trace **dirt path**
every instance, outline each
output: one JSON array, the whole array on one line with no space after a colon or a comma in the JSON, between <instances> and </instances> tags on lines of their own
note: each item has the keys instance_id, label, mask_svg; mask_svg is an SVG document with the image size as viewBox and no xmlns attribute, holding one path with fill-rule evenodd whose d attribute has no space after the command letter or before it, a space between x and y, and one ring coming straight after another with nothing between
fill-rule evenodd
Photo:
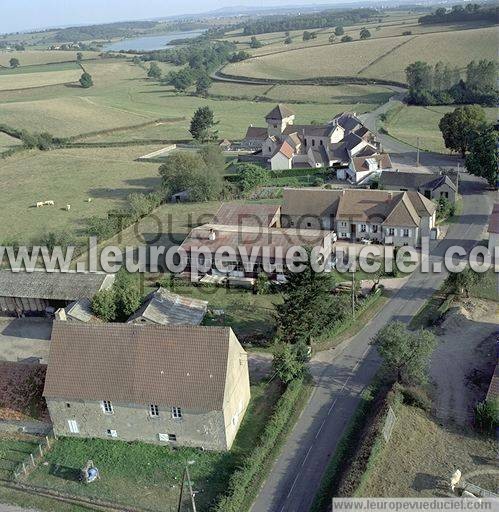
<instances>
[{"instance_id":1,"label":"dirt path","mask_svg":"<svg viewBox=\"0 0 499 512\"><path fill-rule=\"evenodd\" d=\"M451 309L441 327L441 333L438 337L439 343L433 355L430 372L432 382L434 387L432 392L435 406L435 415L443 422L453 421L460 425L469 425L473 418L473 408L476 401L483 399L494 363L495 351L495 341L499 333L499 317L497 303L468 299Z\"/></svg>"}]
</instances>

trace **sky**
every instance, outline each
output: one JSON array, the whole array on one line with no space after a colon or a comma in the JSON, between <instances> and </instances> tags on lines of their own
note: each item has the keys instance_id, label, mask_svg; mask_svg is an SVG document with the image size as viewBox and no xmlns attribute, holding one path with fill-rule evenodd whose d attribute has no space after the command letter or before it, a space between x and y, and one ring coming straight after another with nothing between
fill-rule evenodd
<instances>
[{"instance_id":1,"label":"sky","mask_svg":"<svg viewBox=\"0 0 499 512\"><path fill-rule=\"evenodd\" d=\"M48 27L110 22L115 21L163 17L181 14L189 14L210 11L218 8L243 5L248 6L254 5L263 6L280 5L328 4L332 5L340 0L190 0L183 2L175 0L27 0L0 0L0 33L16 32Z\"/></svg>"}]
</instances>

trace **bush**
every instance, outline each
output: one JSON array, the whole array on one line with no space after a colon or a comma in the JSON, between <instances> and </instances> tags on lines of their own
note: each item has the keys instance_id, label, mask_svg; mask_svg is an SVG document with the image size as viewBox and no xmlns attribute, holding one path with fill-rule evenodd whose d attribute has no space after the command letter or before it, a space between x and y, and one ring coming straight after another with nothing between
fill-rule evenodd
<instances>
[{"instance_id":1,"label":"bush","mask_svg":"<svg viewBox=\"0 0 499 512\"><path fill-rule=\"evenodd\" d=\"M101 319L106 322L112 321L116 319L116 310L115 293L111 288L110 290L102 290L96 293L92 300L91 307L93 313Z\"/></svg>"},{"instance_id":2,"label":"bush","mask_svg":"<svg viewBox=\"0 0 499 512\"><path fill-rule=\"evenodd\" d=\"M255 286L254 287L256 294L260 295L264 295L269 293L271 288L271 284L270 280L268 276L265 272L260 272L255 282Z\"/></svg>"},{"instance_id":3,"label":"bush","mask_svg":"<svg viewBox=\"0 0 499 512\"><path fill-rule=\"evenodd\" d=\"M320 177L316 177L314 180L313 185L316 187L322 187L324 184L324 179Z\"/></svg>"},{"instance_id":4,"label":"bush","mask_svg":"<svg viewBox=\"0 0 499 512\"><path fill-rule=\"evenodd\" d=\"M268 170L256 164L244 163L237 163L235 167L237 174L237 183L241 191L244 193L250 192L256 188L264 185L268 183L270 178L270 174Z\"/></svg>"},{"instance_id":5,"label":"bush","mask_svg":"<svg viewBox=\"0 0 499 512\"><path fill-rule=\"evenodd\" d=\"M496 400L486 400L475 405L475 424L478 429L485 432L495 433L498 426L499 410L499 400L495 399Z\"/></svg>"},{"instance_id":6,"label":"bush","mask_svg":"<svg viewBox=\"0 0 499 512\"><path fill-rule=\"evenodd\" d=\"M400 391L402 395L403 401L406 404L410 406L419 408L427 412L430 412L432 407L431 400L427 395L421 388L413 387L400 387Z\"/></svg>"},{"instance_id":7,"label":"bush","mask_svg":"<svg viewBox=\"0 0 499 512\"><path fill-rule=\"evenodd\" d=\"M346 35L341 38L341 42L349 42L353 41L353 38L350 36Z\"/></svg>"}]
</instances>

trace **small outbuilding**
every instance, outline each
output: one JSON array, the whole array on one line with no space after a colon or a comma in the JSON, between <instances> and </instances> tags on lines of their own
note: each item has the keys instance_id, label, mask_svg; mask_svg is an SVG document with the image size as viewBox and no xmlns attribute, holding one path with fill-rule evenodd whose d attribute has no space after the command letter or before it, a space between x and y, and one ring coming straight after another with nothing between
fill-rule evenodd
<instances>
[{"instance_id":1,"label":"small outbuilding","mask_svg":"<svg viewBox=\"0 0 499 512\"><path fill-rule=\"evenodd\" d=\"M207 311L208 303L209 302L179 295L162 288L160 288L156 291L151 293L147 298L141 308L134 313L128 320L129 323L149 323L163 325L200 325Z\"/></svg>"}]
</instances>

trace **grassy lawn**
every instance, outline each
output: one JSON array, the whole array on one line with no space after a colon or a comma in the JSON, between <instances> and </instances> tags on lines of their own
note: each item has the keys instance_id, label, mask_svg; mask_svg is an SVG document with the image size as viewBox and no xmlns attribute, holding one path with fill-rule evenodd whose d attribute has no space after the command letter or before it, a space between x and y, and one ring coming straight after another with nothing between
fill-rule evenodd
<instances>
[{"instance_id":1,"label":"grassy lawn","mask_svg":"<svg viewBox=\"0 0 499 512\"><path fill-rule=\"evenodd\" d=\"M0 132L0 154L3 152L13 148L20 145L21 141L2 132Z\"/></svg>"},{"instance_id":2,"label":"grassy lawn","mask_svg":"<svg viewBox=\"0 0 499 512\"><path fill-rule=\"evenodd\" d=\"M38 445L37 438L34 436L0 433L0 479L10 479L12 476L14 471L21 462L25 461Z\"/></svg>"},{"instance_id":3,"label":"grassy lawn","mask_svg":"<svg viewBox=\"0 0 499 512\"><path fill-rule=\"evenodd\" d=\"M422 410L401 404L397 412L397 419L389 442L378 459L363 489L362 496L368 497L417 497L452 496L449 487L450 476L459 467L465 480L495 492L497 485L497 474L495 440L491 437L480 436L471 430L451 426L443 427Z\"/></svg>"},{"instance_id":4,"label":"grassy lawn","mask_svg":"<svg viewBox=\"0 0 499 512\"><path fill-rule=\"evenodd\" d=\"M27 50L20 52L13 51L15 52L0 51L0 66L9 66L9 62L11 58L16 58L20 61L21 67L43 64L71 61L76 60L76 55L77 51L70 51L46 50L42 51L34 50ZM84 59L93 59L98 57L99 52L83 51L82 53Z\"/></svg>"},{"instance_id":5,"label":"grassy lawn","mask_svg":"<svg viewBox=\"0 0 499 512\"><path fill-rule=\"evenodd\" d=\"M389 134L400 140L412 145L416 147L419 138L420 149L447 153L450 151L445 148L444 142L438 125L440 120L445 113L453 111L456 107L448 106L433 106L429 107L411 106L404 106L395 110L388 114L388 120L385 126ZM496 109L492 108L485 108L486 115L490 122L495 122L496 118Z\"/></svg>"},{"instance_id":6,"label":"grassy lawn","mask_svg":"<svg viewBox=\"0 0 499 512\"><path fill-rule=\"evenodd\" d=\"M10 220L0 225L0 240L6 237L17 237L22 241L38 236L45 231L67 229L78 234L83 226L83 220L93 215L103 216L110 208L121 206L127 195L132 192L147 192L159 185L158 164L133 161L138 157L159 148L159 146L134 146L125 148L81 149L61 149L44 152L34 150L21 153L0 162L0 199L5 206L3 215ZM55 200L55 207L35 208L34 203L43 200ZM71 211L65 211L66 204L71 204ZM91 203L85 202L88 197L93 198Z\"/></svg>"},{"instance_id":7,"label":"grassy lawn","mask_svg":"<svg viewBox=\"0 0 499 512\"><path fill-rule=\"evenodd\" d=\"M280 391L276 384L261 383L252 387L252 397L249 408L231 451L226 453L220 452L210 452L189 448L173 449L163 446L92 439L61 438L47 456L48 466L41 465L27 478L30 484L80 496L95 497L115 503L132 506L138 505L151 510L174 510L178 502L182 474L186 461L195 461L189 468L196 494L196 504L200 510L206 510L219 494L224 492L230 475L251 452L272 412ZM88 459L92 459L101 472L101 479L91 485L85 486L78 482L79 471Z\"/></svg>"},{"instance_id":8,"label":"grassy lawn","mask_svg":"<svg viewBox=\"0 0 499 512\"><path fill-rule=\"evenodd\" d=\"M74 65L71 69L56 71L22 73L0 74L0 91L4 90L21 89L33 87L40 87L49 85L60 84L77 81L81 75L82 71Z\"/></svg>"},{"instance_id":9,"label":"grassy lawn","mask_svg":"<svg viewBox=\"0 0 499 512\"><path fill-rule=\"evenodd\" d=\"M470 291L470 295L477 298L495 301L498 302L499 300L499 274L495 273L493 267L483 274L483 278L478 284L471 287Z\"/></svg>"}]
</instances>

